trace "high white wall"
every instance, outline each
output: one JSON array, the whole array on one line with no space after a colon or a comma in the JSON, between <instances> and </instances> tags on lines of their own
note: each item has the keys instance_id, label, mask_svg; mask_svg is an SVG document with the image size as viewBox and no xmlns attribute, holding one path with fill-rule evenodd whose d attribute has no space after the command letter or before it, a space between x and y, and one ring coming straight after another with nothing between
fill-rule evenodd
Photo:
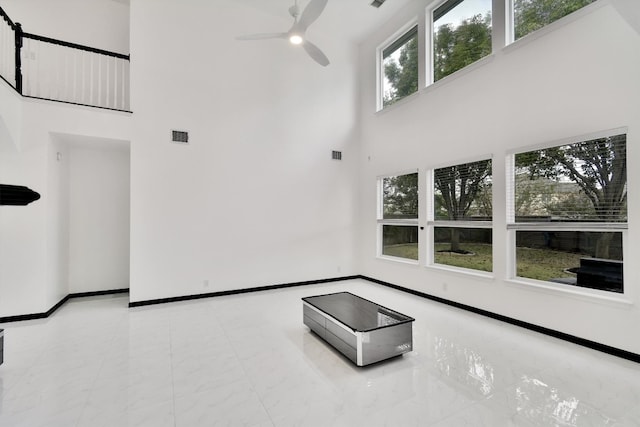
<instances>
[{"instance_id":1,"label":"high white wall","mask_svg":"<svg viewBox=\"0 0 640 427\"><path fill-rule=\"evenodd\" d=\"M129 5L125 2L113 0L0 0L0 5L10 17L14 23L20 22L26 32L124 54L129 54Z\"/></svg>"},{"instance_id":2,"label":"high white wall","mask_svg":"<svg viewBox=\"0 0 640 427\"><path fill-rule=\"evenodd\" d=\"M46 301L44 284L46 280L45 249L45 204L40 200L26 207L0 206L0 316L32 313L45 311ZM14 185L24 185L42 194L42 188L47 179L46 172L46 147L29 147L22 142L23 126L23 106L20 97L7 85L3 83L0 87L0 119L3 125L0 134L0 183Z\"/></svg>"},{"instance_id":3,"label":"high white wall","mask_svg":"<svg viewBox=\"0 0 640 427\"><path fill-rule=\"evenodd\" d=\"M640 321L640 283L640 267L634 262L640 254L637 243L640 206L635 192L640 176L634 165L640 164L640 102L640 36L636 28L620 15L610 0L601 0L585 13L579 12L566 23L500 50L470 70L449 77L380 113L375 113L376 47L416 15L422 26L426 1L416 1L369 39L360 49L362 152L360 159L361 208L359 234L360 272L365 275L458 302L630 351L640 354L640 343L634 328ZM625 257L625 287L628 291L628 302L612 302L565 292L544 290L507 281L507 255L505 157L510 150L614 128L628 126L629 229ZM376 177L419 168L423 179L427 169L477 159L482 156L493 156L494 270L492 279L395 262L376 258ZM622 0L625 4L637 9L638 3ZM421 244L425 243L426 231L420 231ZM423 205L422 226L426 225Z\"/></svg>"},{"instance_id":4,"label":"high white wall","mask_svg":"<svg viewBox=\"0 0 640 427\"><path fill-rule=\"evenodd\" d=\"M131 55L145 60L131 62L131 80L134 126L131 153L131 301L137 301L334 277L357 273L354 264L354 227L357 202L356 147L356 53L339 41L317 35L313 41L324 49L332 62L328 68L318 66L301 51L281 40L238 42L234 36L280 28L286 30L291 24L284 9L282 17L269 15L231 0L178 2L167 0L139 0L131 3ZM190 144L185 146L170 143L170 129L189 130ZM343 150L343 161L331 161L331 150Z\"/></svg>"}]
</instances>

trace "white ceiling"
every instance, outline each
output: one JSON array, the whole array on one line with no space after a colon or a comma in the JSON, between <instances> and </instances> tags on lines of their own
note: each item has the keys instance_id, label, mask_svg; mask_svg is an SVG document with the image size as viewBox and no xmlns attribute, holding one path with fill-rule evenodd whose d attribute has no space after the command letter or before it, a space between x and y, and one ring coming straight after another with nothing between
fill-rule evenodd
<instances>
[{"instance_id":1,"label":"white ceiling","mask_svg":"<svg viewBox=\"0 0 640 427\"><path fill-rule=\"evenodd\" d=\"M370 33L387 21L401 9L414 0L386 0L384 4L378 8L370 5L373 0L329 0L326 8L321 16L312 26L314 32L322 33L327 32L353 43L359 43ZM293 5L295 0L232 0L235 4L240 4L267 14L285 19L291 19L288 11L289 7ZM302 11L307 5L310 0L298 0L298 5ZM281 30L266 29L256 29L256 32L277 32ZM111 0L125 4L130 4L130 0ZM289 28L285 28L280 31L285 31Z\"/></svg>"},{"instance_id":2,"label":"white ceiling","mask_svg":"<svg viewBox=\"0 0 640 427\"><path fill-rule=\"evenodd\" d=\"M401 9L413 0L387 0L379 9L369 5L373 0L329 0L324 12L310 28L316 33L322 33L327 32L351 42L359 43L370 33L387 21ZM271 15L291 19L288 9L294 4L294 0L233 0L235 2ZM310 0L298 0L299 9L304 10ZM271 29L256 29L256 32L271 32ZM288 27L281 30L288 31Z\"/></svg>"}]
</instances>

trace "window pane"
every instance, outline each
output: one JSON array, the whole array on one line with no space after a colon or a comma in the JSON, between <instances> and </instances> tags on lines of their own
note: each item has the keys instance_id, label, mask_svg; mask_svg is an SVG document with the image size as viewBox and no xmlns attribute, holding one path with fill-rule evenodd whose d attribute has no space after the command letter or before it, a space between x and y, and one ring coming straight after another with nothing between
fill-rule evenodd
<instances>
[{"instance_id":1,"label":"window pane","mask_svg":"<svg viewBox=\"0 0 640 427\"><path fill-rule=\"evenodd\" d=\"M514 0L514 38L516 40L553 22L595 1L595 0Z\"/></svg>"},{"instance_id":2,"label":"window pane","mask_svg":"<svg viewBox=\"0 0 640 427\"><path fill-rule=\"evenodd\" d=\"M417 91L418 87L418 48L417 27L414 28L383 50L383 106L389 105Z\"/></svg>"},{"instance_id":3,"label":"window pane","mask_svg":"<svg viewBox=\"0 0 640 427\"><path fill-rule=\"evenodd\" d=\"M514 178L515 194L514 216L516 222L534 221L539 222L627 222L626 134L625 134L522 153L515 154L515 174Z\"/></svg>"},{"instance_id":4,"label":"window pane","mask_svg":"<svg viewBox=\"0 0 640 427\"><path fill-rule=\"evenodd\" d=\"M516 258L517 276L528 278L622 293L623 287L622 232L545 231L516 231Z\"/></svg>"},{"instance_id":5,"label":"window pane","mask_svg":"<svg viewBox=\"0 0 640 427\"><path fill-rule=\"evenodd\" d=\"M433 61L434 82L474 62L491 53L491 0L449 0L433 12Z\"/></svg>"},{"instance_id":6,"label":"window pane","mask_svg":"<svg viewBox=\"0 0 640 427\"><path fill-rule=\"evenodd\" d=\"M383 203L383 219L418 219L418 172L410 174L386 177L382 179Z\"/></svg>"},{"instance_id":7,"label":"window pane","mask_svg":"<svg viewBox=\"0 0 640 427\"><path fill-rule=\"evenodd\" d=\"M446 227L434 227L434 235L435 263L471 269L492 272L492 230L488 228L468 228Z\"/></svg>"},{"instance_id":8,"label":"window pane","mask_svg":"<svg viewBox=\"0 0 640 427\"><path fill-rule=\"evenodd\" d=\"M384 255L405 258L414 260L418 260L418 227L414 226L405 226L383 225L383 243L382 254Z\"/></svg>"},{"instance_id":9,"label":"window pane","mask_svg":"<svg viewBox=\"0 0 640 427\"><path fill-rule=\"evenodd\" d=\"M492 172L491 159L441 168L434 170L434 219L439 220L454 220L458 221L479 220L491 220L492 214L492 203L491 180Z\"/></svg>"}]
</instances>

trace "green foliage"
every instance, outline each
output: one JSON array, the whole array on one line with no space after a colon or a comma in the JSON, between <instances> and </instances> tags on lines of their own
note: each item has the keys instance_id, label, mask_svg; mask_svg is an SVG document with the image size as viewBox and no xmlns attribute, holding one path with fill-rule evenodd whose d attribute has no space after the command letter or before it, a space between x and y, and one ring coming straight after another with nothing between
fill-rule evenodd
<instances>
[{"instance_id":1,"label":"green foliage","mask_svg":"<svg viewBox=\"0 0 640 427\"><path fill-rule=\"evenodd\" d=\"M389 91L384 94L383 101L384 106L392 104L408 95L412 94L418 90L418 41L416 36L411 39L402 47L397 61L393 58L389 58L385 60L384 71L385 75L391 86Z\"/></svg>"},{"instance_id":2,"label":"green foliage","mask_svg":"<svg viewBox=\"0 0 640 427\"><path fill-rule=\"evenodd\" d=\"M418 260L418 243L416 242L414 243L404 244L388 245L384 246L383 251L384 255L414 260Z\"/></svg>"},{"instance_id":3,"label":"green foliage","mask_svg":"<svg viewBox=\"0 0 640 427\"><path fill-rule=\"evenodd\" d=\"M418 218L418 173L408 174L388 177L383 179L383 218Z\"/></svg>"},{"instance_id":4,"label":"green foliage","mask_svg":"<svg viewBox=\"0 0 640 427\"><path fill-rule=\"evenodd\" d=\"M490 54L492 50L491 27L491 12L484 15L478 14L467 19L457 26L450 24L440 25L434 35L434 81L437 81L465 67ZM419 67L418 54L418 39L416 33L401 49L397 60L393 53L384 59L384 74L390 86L383 95L383 105L387 106L417 91ZM591 3L596 0L514 0L515 39L520 38Z\"/></svg>"},{"instance_id":5,"label":"green foliage","mask_svg":"<svg viewBox=\"0 0 640 427\"><path fill-rule=\"evenodd\" d=\"M559 200L565 207L558 210L566 209L573 202L575 209L571 219L611 222L626 221L627 216L626 165L626 134L614 136L517 154L515 158L516 169L519 174L528 176L531 181L545 179L554 181L567 180L574 183L582 196L575 195L574 200ZM518 185L518 190L526 188L522 185ZM585 197L591 204L585 204Z\"/></svg>"},{"instance_id":6,"label":"green foliage","mask_svg":"<svg viewBox=\"0 0 640 427\"><path fill-rule=\"evenodd\" d=\"M521 277L547 281L554 278L564 278L577 277L574 275L565 271L570 268L580 266L580 259L586 256L582 254L546 249L537 249L522 247L518 247L516 250L517 263L517 276Z\"/></svg>"},{"instance_id":7,"label":"green foliage","mask_svg":"<svg viewBox=\"0 0 640 427\"><path fill-rule=\"evenodd\" d=\"M596 0L514 0L514 12L515 38L516 40L553 22L591 3Z\"/></svg>"},{"instance_id":8,"label":"green foliage","mask_svg":"<svg viewBox=\"0 0 640 427\"><path fill-rule=\"evenodd\" d=\"M450 245L445 243L435 244L435 263L445 265L490 272L492 271L492 246L488 244L473 243L464 245L465 250L469 251L469 254L459 254L448 250Z\"/></svg>"},{"instance_id":9,"label":"green foliage","mask_svg":"<svg viewBox=\"0 0 640 427\"><path fill-rule=\"evenodd\" d=\"M574 275L565 271L570 268L580 266L580 259L586 255L547 249L535 249L519 247L516 249L517 263L517 276L546 281L556 278L576 277ZM465 244L465 248L473 254L462 255L444 251L448 248L446 244L436 244L435 262L439 264L490 272L492 271L492 246L487 244ZM401 248L396 249L399 253Z\"/></svg>"},{"instance_id":10,"label":"green foliage","mask_svg":"<svg viewBox=\"0 0 640 427\"><path fill-rule=\"evenodd\" d=\"M556 192L557 197L545 206L550 214L561 215L564 220L611 222L623 222L627 220L627 195L626 134L609 137L597 139L519 154L515 156L516 170L531 180L548 179L556 181L567 180L574 183L579 192L575 192L571 195ZM596 247L595 258L609 258L610 244L609 238L603 233Z\"/></svg>"},{"instance_id":11,"label":"green foliage","mask_svg":"<svg viewBox=\"0 0 640 427\"><path fill-rule=\"evenodd\" d=\"M491 53L491 15L482 16L478 14L464 21L456 27L451 24L440 25L434 37L434 82L442 78L459 70Z\"/></svg>"},{"instance_id":12,"label":"green foliage","mask_svg":"<svg viewBox=\"0 0 640 427\"><path fill-rule=\"evenodd\" d=\"M581 192L577 192L565 194L546 204L545 207L546 211L553 217L564 218L571 220L580 220L586 217L592 218L596 216L596 213L590 200Z\"/></svg>"}]
</instances>

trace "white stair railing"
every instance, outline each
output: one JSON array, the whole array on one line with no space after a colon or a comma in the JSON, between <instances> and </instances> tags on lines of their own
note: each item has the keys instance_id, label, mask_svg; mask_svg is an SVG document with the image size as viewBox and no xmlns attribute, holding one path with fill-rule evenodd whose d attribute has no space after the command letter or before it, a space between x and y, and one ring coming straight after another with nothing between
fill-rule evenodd
<instances>
[{"instance_id":1,"label":"white stair railing","mask_svg":"<svg viewBox=\"0 0 640 427\"><path fill-rule=\"evenodd\" d=\"M14 23L0 7L0 54L0 76L23 96L124 111L130 111L129 94L130 90L129 73L129 56L121 54L24 32L19 23Z\"/></svg>"}]
</instances>

